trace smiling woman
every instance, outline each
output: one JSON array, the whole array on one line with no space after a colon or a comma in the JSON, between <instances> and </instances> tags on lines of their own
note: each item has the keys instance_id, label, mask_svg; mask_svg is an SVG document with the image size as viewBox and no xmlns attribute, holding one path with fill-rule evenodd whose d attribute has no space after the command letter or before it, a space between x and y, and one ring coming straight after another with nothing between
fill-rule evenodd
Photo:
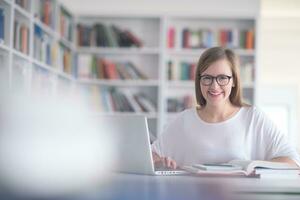
<instances>
[{"instance_id":1,"label":"smiling woman","mask_svg":"<svg viewBox=\"0 0 300 200\"><path fill-rule=\"evenodd\" d=\"M155 165L163 164L168 167L175 168L179 166L207 163L223 163L234 159L245 160L265 160L289 163L293 165L299 165L300 161L295 149L291 145L285 136L266 115L257 108L246 104L242 102L242 93L241 88L238 58L232 50L221 47L215 47L206 50L201 56L197 66L195 84L195 91L198 107L188 109L179 114L176 119L167 126L160 138L153 143L152 147Z\"/></svg>"}]
</instances>

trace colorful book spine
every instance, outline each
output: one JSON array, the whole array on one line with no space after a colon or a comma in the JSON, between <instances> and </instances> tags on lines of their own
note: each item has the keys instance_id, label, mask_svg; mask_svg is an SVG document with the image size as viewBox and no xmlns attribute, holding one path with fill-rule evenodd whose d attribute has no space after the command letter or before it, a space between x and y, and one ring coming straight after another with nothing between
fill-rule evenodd
<instances>
[{"instance_id":1,"label":"colorful book spine","mask_svg":"<svg viewBox=\"0 0 300 200\"><path fill-rule=\"evenodd\" d=\"M60 23L60 33L61 37L65 38L67 40L71 41L72 39L72 20L71 16L65 9L61 7L60 10L59 25Z\"/></svg>"},{"instance_id":2,"label":"colorful book spine","mask_svg":"<svg viewBox=\"0 0 300 200\"><path fill-rule=\"evenodd\" d=\"M5 35L5 20L4 9L0 7L0 40L4 41Z\"/></svg>"},{"instance_id":3,"label":"colorful book spine","mask_svg":"<svg viewBox=\"0 0 300 200\"><path fill-rule=\"evenodd\" d=\"M27 25L23 23L18 22L20 21L15 21L14 24L14 48L19 51L25 54L28 54L29 52L29 29Z\"/></svg>"},{"instance_id":4,"label":"colorful book spine","mask_svg":"<svg viewBox=\"0 0 300 200\"><path fill-rule=\"evenodd\" d=\"M168 30L168 34L167 39L168 40L167 43L167 47L170 48L174 48L175 46L175 29L174 27L170 27Z\"/></svg>"}]
</instances>

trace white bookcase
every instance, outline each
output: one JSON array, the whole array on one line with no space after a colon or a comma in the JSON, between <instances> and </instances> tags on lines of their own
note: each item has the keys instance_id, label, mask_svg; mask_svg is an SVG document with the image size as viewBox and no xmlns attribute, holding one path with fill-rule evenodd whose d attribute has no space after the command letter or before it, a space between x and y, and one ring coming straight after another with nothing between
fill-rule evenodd
<instances>
[{"instance_id":1,"label":"white bookcase","mask_svg":"<svg viewBox=\"0 0 300 200\"><path fill-rule=\"evenodd\" d=\"M4 10L4 38L1 42L0 47L1 76L1 80L6 85L5 89L9 88L13 91L23 92L27 94L32 94L36 92L51 96L56 96L57 92L62 88L68 91L72 91L76 83L73 77L73 72L64 71L64 66L58 66L63 62L58 48L55 48L55 45L63 45L70 50L71 54L70 58L74 64L72 57L75 50L73 40L68 40L60 35L60 17L60 10L64 7L57 1L49 1L41 0L37 1L23 0L24 6L18 4L18 0L0 0L0 8ZM51 26L46 25L37 14L39 10L38 6L43 5L43 1L49 3L51 18ZM36 46L36 33L37 27L43 35L41 39L41 46ZM35 53L43 51L44 55L38 58ZM48 58L49 62L46 61L47 54L52 56ZM45 46L47 41L50 47Z\"/></svg>"},{"instance_id":2,"label":"white bookcase","mask_svg":"<svg viewBox=\"0 0 300 200\"><path fill-rule=\"evenodd\" d=\"M166 122L180 110L182 106L175 112L171 109L174 103L187 100L190 104L195 102L194 93L194 81L180 78L182 63L196 64L205 47L193 48L186 48L182 46L183 30L186 29L194 33L198 31L208 30L214 33L217 39L221 30L230 30L234 32L241 30L253 30L256 38L256 19L247 16L233 17L219 14L215 16L163 15L118 15L74 16L58 1L51 1L52 15L50 19L51 25L46 25L41 18L38 7L42 5L45 0L29 1L27 8L25 9L17 5L15 1L0 0L0 6L5 12L5 37L0 46L1 76L1 81L8 77L8 88L16 88L28 92L41 91L46 95L63 96L66 92L75 91L80 93L89 89L90 93L83 93L90 96L85 97L92 108L92 114L99 115L113 115L117 114L130 115L140 114L147 116L151 132L155 135L161 132ZM78 45L78 37L77 25L92 26L99 23L107 26L114 25L123 30L128 30L143 42L143 47L114 47L82 46ZM116 62L131 62L140 70L147 75L148 79L100 79L93 77L84 77L77 73L81 70L85 71L90 66L84 66L82 60L94 56ZM117 112L103 109L103 100L101 96L101 91L107 91L112 89L132 94L142 92L154 103L155 109L148 112L137 111L133 112ZM234 51L241 57L241 73L243 85L244 98L251 103L255 103L256 65L255 47L248 49L237 46ZM14 25L14 21L19 21L27 26L29 31L28 38L28 52L24 53L14 47L15 38ZM36 39L36 35L41 35L43 45L49 44L55 55L51 55L51 62L37 53L39 43ZM60 12L67 13L72 34L61 33ZM69 51L68 62L71 62L71 69L62 65L65 58L61 57L63 51ZM177 73L177 78L168 78L170 63L172 63L172 74ZM174 30L173 37L173 46L170 48L170 29ZM193 36L190 40L193 44L199 43L199 38ZM95 97L93 91L97 91L99 96ZM212 45L220 45L215 40Z\"/></svg>"},{"instance_id":3,"label":"white bookcase","mask_svg":"<svg viewBox=\"0 0 300 200\"><path fill-rule=\"evenodd\" d=\"M184 77L168 78L168 61L172 60L172 68L175 71L180 73L183 67L181 63L189 63L194 64L194 69L200 56L206 47L216 46L220 46L222 42L219 36L224 32L227 34L231 33L231 40L225 42L228 44L223 45L231 48L239 55L241 64L241 77L243 89L243 96L245 101L253 104L255 100L255 57L254 38L250 48L243 45L241 41L241 36L243 31L252 31L255 36L255 18L236 17L236 18L217 16L212 17L198 16L170 16L165 19L164 34L170 36L169 32L171 28L175 33L174 39L172 47L168 46L169 39L167 37L164 43L165 47L163 50L165 59L163 69L165 88L163 95L165 106L164 114L167 113L164 117L164 122L174 115L175 113L172 108L168 113L169 106L167 98L178 98L185 101L182 97L189 101L187 106L195 104L195 88L193 80L182 80ZM200 31L204 42L208 40L207 37L211 37L210 44L206 46L203 44L197 47L183 47L183 32L186 28L192 32ZM199 44L199 37L189 36L192 37L190 41L195 44Z\"/></svg>"}]
</instances>

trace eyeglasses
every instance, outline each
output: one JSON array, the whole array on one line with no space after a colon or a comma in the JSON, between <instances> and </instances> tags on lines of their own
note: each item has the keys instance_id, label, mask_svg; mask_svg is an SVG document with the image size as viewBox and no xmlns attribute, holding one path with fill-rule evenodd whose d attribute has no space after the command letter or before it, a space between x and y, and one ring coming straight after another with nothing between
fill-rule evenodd
<instances>
[{"instance_id":1,"label":"eyeglasses","mask_svg":"<svg viewBox=\"0 0 300 200\"><path fill-rule=\"evenodd\" d=\"M223 75L219 75L215 77L210 75L203 75L201 76L200 77L200 83L205 86L210 86L213 82L214 79L216 79L216 83L217 82L219 86L223 86L227 85L232 77L233 76Z\"/></svg>"}]
</instances>

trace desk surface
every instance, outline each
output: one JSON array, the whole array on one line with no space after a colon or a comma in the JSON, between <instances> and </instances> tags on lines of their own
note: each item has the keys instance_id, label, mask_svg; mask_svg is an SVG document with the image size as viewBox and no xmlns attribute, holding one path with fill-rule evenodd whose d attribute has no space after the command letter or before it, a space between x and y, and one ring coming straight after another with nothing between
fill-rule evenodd
<instances>
[{"instance_id":1,"label":"desk surface","mask_svg":"<svg viewBox=\"0 0 300 200\"><path fill-rule=\"evenodd\" d=\"M96 199L109 199L113 200L120 199L124 200L131 199L159 200L163 199L172 200L195 200L193 199L202 200L224 200L233 199L244 200L248 199L255 200L266 200L270 199L275 200L289 200L300 199L300 179L269 179L247 178L232 178L185 176L151 176L127 174L115 174L112 175L109 183L105 184L94 194Z\"/></svg>"},{"instance_id":2,"label":"desk surface","mask_svg":"<svg viewBox=\"0 0 300 200\"><path fill-rule=\"evenodd\" d=\"M120 173L109 176L101 183L92 189L83 193L77 193L67 197L43 198L49 200L127 200L272 200L300 200L300 179L289 180L287 179L269 179L247 178L230 178L210 177L188 176L152 176L144 175L124 174ZM9 196L0 195L0 199L24 200L24 197L18 198L12 198Z\"/></svg>"}]
</instances>

